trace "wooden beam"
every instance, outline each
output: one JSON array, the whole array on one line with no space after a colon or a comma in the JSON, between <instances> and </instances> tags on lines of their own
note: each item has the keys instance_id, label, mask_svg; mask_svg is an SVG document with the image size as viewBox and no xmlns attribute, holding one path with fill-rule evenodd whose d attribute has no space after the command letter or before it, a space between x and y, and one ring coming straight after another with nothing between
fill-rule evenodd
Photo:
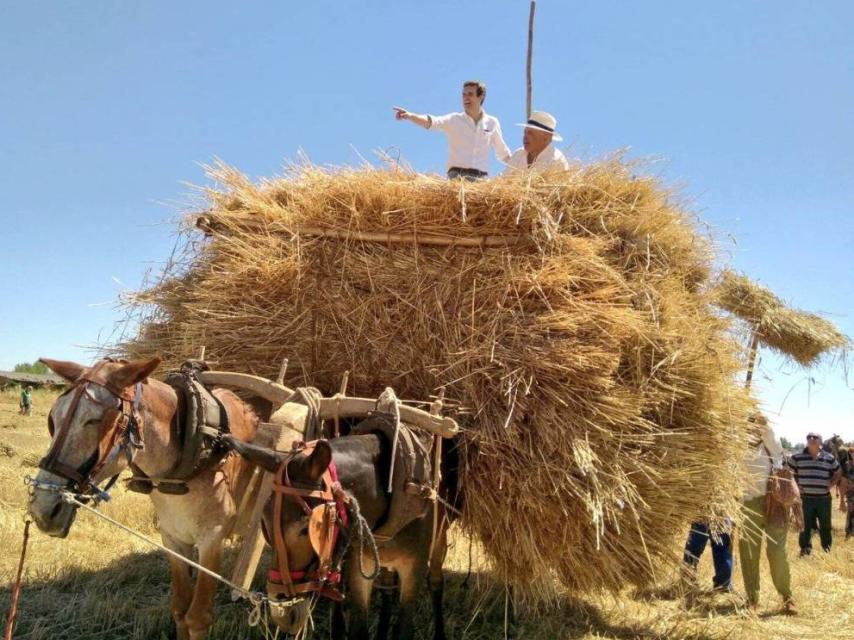
<instances>
[{"instance_id":1,"label":"wooden beam","mask_svg":"<svg viewBox=\"0 0 854 640\"><path fill-rule=\"evenodd\" d=\"M401 421L429 432L450 439L459 433L459 427L455 420L449 417L436 416L417 408L406 405L399 405ZM324 419L333 419L337 413L340 418L351 417L365 417L376 410L377 399L364 398L338 397L336 398L325 398L320 401L319 418Z\"/></svg>"},{"instance_id":2,"label":"wooden beam","mask_svg":"<svg viewBox=\"0 0 854 640\"><path fill-rule=\"evenodd\" d=\"M295 392L291 389L285 386L261 377L248 374L220 371L204 371L197 374L199 381L206 385L224 386L245 390L272 403L274 411L287 401Z\"/></svg>"},{"instance_id":3,"label":"wooden beam","mask_svg":"<svg viewBox=\"0 0 854 640\"><path fill-rule=\"evenodd\" d=\"M274 413L293 397L295 392L287 387L261 377L239 373L219 371L206 371L198 373L198 379L204 384L232 387L245 390L272 403ZM319 405L319 417L324 420L328 419L354 417L365 417L376 410L376 398L355 398L337 394L333 397L321 399ZM406 405L400 405L400 417L403 422L437 435L447 438L453 438L459 431L459 426L452 418L433 415L426 411Z\"/></svg>"},{"instance_id":4,"label":"wooden beam","mask_svg":"<svg viewBox=\"0 0 854 640\"><path fill-rule=\"evenodd\" d=\"M204 215L197 218L196 226L208 235L219 233L227 234L230 228L235 227L250 231L276 231L288 233L297 236L322 237L341 240L393 244L413 244L431 246L488 247L511 246L523 242L530 237L525 234L466 236L462 237L429 233L405 233L374 231L362 231L305 227L287 227L249 218L239 218L231 220L226 224L217 221L215 215Z\"/></svg>"},{"instance_id":5,"label":"wooden beam","mask_svg":"<svg viewBox=\"0 0 854 640\"><path fill-rule=\"evenodd\" d=\"M273 488L274 474L261 471L262 476L251 502L251 510L248 515L237 514L243 528L236 528L234 533L242 538L243 542L232 572L232 582L246 590L250 590L265 545L261 525L264 509L272 493ZM303 439L307 406L288 403L270 419L275 422L260 424L254 443L281 451L289 451L294 441ZM231 597L234 602L240 598L240 592L232 591Z\"/></svg>"}]
</instances>

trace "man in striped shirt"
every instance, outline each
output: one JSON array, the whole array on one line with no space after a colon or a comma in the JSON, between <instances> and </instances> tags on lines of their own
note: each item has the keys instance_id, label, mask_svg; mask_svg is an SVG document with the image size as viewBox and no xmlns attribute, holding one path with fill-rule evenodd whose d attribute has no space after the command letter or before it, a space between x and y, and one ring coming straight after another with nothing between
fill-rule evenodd
<instances>
[{"instance_id":1,"label":"man in striped shirt","mask_svg":"<svg viewBox=\"0 0 854 640\"><path fill-rule=\"evenodd\" d=\"M830 489L840 481L841 473L840 465L833 455L822 450L821 435L810 432L807 436L807 445L803 452L792 455L788 461L788 466L792 469L798 484L802 498L804 521L804 529L799 536L800 556L810 555L812 549L811 540L813 529L818 529L822 547L825 552L830 551L832 541L831 524L832 501Z\"/></svg>"}]
</instances>

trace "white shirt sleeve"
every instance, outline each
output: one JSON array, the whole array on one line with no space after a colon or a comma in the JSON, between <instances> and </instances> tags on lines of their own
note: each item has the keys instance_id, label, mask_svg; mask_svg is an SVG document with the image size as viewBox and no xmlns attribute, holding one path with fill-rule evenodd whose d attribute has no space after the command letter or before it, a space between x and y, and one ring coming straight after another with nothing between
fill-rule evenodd
<instances>
[{"instance_id":1,"label":"white shirt sleeve","mask_svg":"<svg viewBox=\"0 0 854 640\"><path fill-rule=\"evenodd\" d=\"M495 129L492 135L492 145L497 157L500 161L505 162L511 157L511 151L503 139L501 127L499 121L495 118Z\"/></svg>"},{"instance_id":2,"label":"white shirt sleeve","mask_svg":"<svg viewBox=\"0 0 854 640\"><path fill-rule=\"evenodd\" d=\"M770 427L766 426L762 436L762 442L769 453L774 468L779 468L782 464L784 452L772 429Z\"/></svg>"},{"instance_id":3,"label":"white shirt sleeve","mask_svg":"<svg viewBox=\"0 0 854 640\"><path fill-rule=\"evenodd\" d=\"M527 155L523 147L519 147L505 162L506 166L505 173L509 173L521 169L527 169Z\"/></svg>"},{"instance_id":4,"label":"white shirt sleeve","mask_svg":"<svg viewBox=\"0 0 854 640\"><path fill-rule=\"evenodd\" d=\"M433 130L446 132L449 124L455 115L454 113L437 116L427 114L431 122L427 128Z\"/></svg>"}]
</instances>

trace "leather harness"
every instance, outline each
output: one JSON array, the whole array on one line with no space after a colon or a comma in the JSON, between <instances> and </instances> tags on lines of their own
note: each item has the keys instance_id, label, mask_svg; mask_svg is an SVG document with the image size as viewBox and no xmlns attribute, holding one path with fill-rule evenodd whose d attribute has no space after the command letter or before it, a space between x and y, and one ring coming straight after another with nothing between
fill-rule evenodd
<instances>
[{"instance_id":1,"label":"leather harness","mask_svg":"<svg viewBox=\"0 0 854 640\"><path fill-rule=\"evenodd\" d=\"M339 602L344 598L340 590L342 553L335 557L341 526L346 528L350 522L346 506L350 500L339 483L336 465L332 461L322 476L323 489L295 487L288 476L288 465L298 453L310 456L318 441L308 443L296 442L290 454L283 461L276 472L273 487L274 494L273 535L274 558L273 567L268 571L267 588L268 594L275 599L290 598L314 592ZM309 538L317 559L314 569L295 571L290 568L288 551L282 526L282 507L286 497L296 502L309 518ZM319 500L319 504L311 508L306 500Z\"/></svg>"},{"instance_id":2,"label":"leather harness","mask_svg":"<svg viewBox=\"0 0 854 640\"><path fill-rule=\"evenodd\" d=\"M51 419L47 422L51 436L55 436L48 451L39 464L39 468L62 477L75 484L81 493L87 494L98 491L93 481L107 463L111 453L116 447L125 448L128 458L132 458L131 447L141 447L141 431L137 415L142 393L141 383L123 388L114 387L103 373L104 366L111 362L124 362L110 359L104 359L82 374L67 392L73 394L70 407L57 431ZM90 465L88 460L78 469L59 461L59 457L70 431L72 421L84 396L89 400L105 408L98 429L98 448L94 455L95 461ZM95 385L105 389L117 400L115 405L104 403L93 396L88 385ZM117 476L110 480L109 487L113 484Z\"/></svg>"},{"instance_id":3,"label":"leather harness","mask_svg":"<svg viewBox=\"0 0 854 640\"><path fill-rule=\"evenodd\" d=\"M181 447L179 462L164 478L150 478L133 463L134 450L143 449L142 423L139 408L142 398L142 382L121 389L109 382L103 370L107 364L128 361L107 358L100 361L80 376L66 393L73 393L70 407L57 431L50 416L47 427L53 440L47 453L38 464L40 468L69 480L84 494L99 493L93 481L107 463L115 448L124 449L134 476L128 482L128 490L144 493L157 489L164 493L183 494L189 491L185 483L200 472L219 463L228 452L217 444L217 437L228 430L228 421L224 406L196 380L195 372L201 366L192 361L182 366L181 371L169 374L166 381L176 392L179 402L173 422ZM98 448L94 455L94 462L87 461L79 468L72 467L58 460L83 396L89 400L105 408L98 429ZM116 400L115 406L100 401L89 390L89 384L105 388ZM108 491L118 479L116 474L102 491Z\"/></svg>"}]
</instances>

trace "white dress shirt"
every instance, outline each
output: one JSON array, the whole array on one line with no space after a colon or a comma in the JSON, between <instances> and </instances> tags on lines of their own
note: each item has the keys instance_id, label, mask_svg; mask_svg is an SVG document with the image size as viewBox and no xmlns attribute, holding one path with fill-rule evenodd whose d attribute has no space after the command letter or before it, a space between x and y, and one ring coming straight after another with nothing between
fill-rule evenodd
<instances>
[{"instance_id":1,"label":"white dress shirt","mask_svg":"<svg viewBox=\"0 0 854 640\"><path fill-rule=\"evenodd\" d=\"M767 482L772 470L782 466L783 451L770 426L766 426L761 441L757 447L749 451L746 460L748 476L743 499L748 500L764 496L767 490Z\"/></svg>"},{"instance_id":2,"label":"white dress shirt","mask_svg":"<svg viewBox=\"0 0 854 640\"><path fill-rule=\"evenodd\" d=\"M499 160L504 162L510 157L510 150L504 141L498 119L484 112L478 122L464 112L436 116L428 115L429 122L427 128L445 133L448 137L448 149L447 168L455 167L471 169L488 172L489 166L489 146L493 147Z\"/></svg>"},{"instance_id":3,"label":"white dress shirt","mask_svg":"<svg viewBox=\"0 0 854 640\"><path fill-rule=\"evenodd\" d=\"M569 170L569 164L564 154L550 143L535 159L532 165L528 166L527 153L523 147L516 150L507 162L508 167L512 170L517 169L534 169L541 170L557 168L564 170Z\"/></svg>"}]
</instances>

